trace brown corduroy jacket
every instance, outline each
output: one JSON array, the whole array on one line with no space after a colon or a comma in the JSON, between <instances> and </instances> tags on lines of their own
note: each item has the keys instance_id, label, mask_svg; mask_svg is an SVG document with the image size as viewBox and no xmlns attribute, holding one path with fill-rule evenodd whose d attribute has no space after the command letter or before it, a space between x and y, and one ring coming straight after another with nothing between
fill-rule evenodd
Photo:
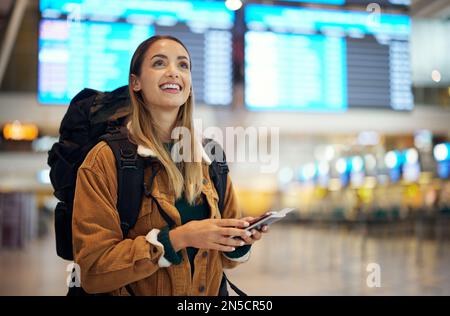
<instances>
[{"instance_id":1,"label":"brown corduroy jacket","mask_svg":"<svg viewBox=\"0 0 450 316\"><path fill-rule=\"evenodd\" d=\"M114 156L109 146L104 142L100 142L88 154L78 171L74 203L72 228L73 234L74 260L80 267L82 288L89 293L109 293L113 295L129 295L125 287L129 283L135 295L218 295L223 268L232 268L248 259L249 253L240 258L229 259L224 253L215 250L199 249L194 261L195 271L192 277L190 265L186 250L182 250L183 261L177 265L172 265L164 257L164 246L156 240L159 230L167 225L153 201L144 195L136 225L130 230L127 237L123 239L117 207L117 174ZM180 214L176 208L174 194L169 190L167 174L163 167L155 177L151 193L170 217L175 221L177 226L181 224ZM210 218L222 218L218 206L218 195L209 176L208 167L210 160L203 151L203 193L211 211ZM230 178L228 177L224 206L223 218L239 218L236 196ZM142 156L155 156L150 149L139 146L138 153ZM147 168L144 174L146 179L150 178L151 169Z\"/></svg>"}]
</instances>

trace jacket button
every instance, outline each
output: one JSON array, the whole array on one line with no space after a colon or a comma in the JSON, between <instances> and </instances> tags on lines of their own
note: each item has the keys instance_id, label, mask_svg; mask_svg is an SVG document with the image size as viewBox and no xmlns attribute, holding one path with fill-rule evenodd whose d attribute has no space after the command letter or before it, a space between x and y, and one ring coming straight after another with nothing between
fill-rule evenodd
<instances>
[{"instance_id":1,"label":"jacket button","mask_svg":"<svg viewBox=\"0 0 450 316\"><path fill-rule=\"evenodd\" d=\"M208 252L206 251L204 251L202 255L204 259L205 258L208 256Z\"/></svg>"},{"instance_id":2,"label":"jacket button","mask_svg":"<svg viewBox=\"0 0 450 316\"><path fill-rule=\"evenodd\" d=\"M208 181L207 179L203 179L203 182L202 180L203 185L205 185L209 182Z\"/></svg>"},{"instance_id":3,"label":"jacket button","mask_svg":"<svg viewBox=\"0 0 450 316\"><path fill-rule=\"evenodd\" d=\"M204 292L205 291L205 287L204 286L200 286L199 288L199 292Z\"/></svg>"}]
</instances>

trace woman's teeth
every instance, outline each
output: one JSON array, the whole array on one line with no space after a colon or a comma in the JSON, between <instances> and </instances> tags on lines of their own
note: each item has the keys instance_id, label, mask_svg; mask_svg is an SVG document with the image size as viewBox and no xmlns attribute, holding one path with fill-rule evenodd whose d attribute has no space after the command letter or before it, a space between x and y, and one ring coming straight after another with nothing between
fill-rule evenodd
<instances>
[{"instance_id":1,"label":"woman's teeth","mask_svg":"<svg viewBox=\"0 0 450 316\"><path fill-rule=\"evenodd\" d=\"M176 89L174 90L180 91L181 89L181 87L177 84L164 84L159 87L164 90L169 89L171 90Z\"/></svg>"}]
</instances>

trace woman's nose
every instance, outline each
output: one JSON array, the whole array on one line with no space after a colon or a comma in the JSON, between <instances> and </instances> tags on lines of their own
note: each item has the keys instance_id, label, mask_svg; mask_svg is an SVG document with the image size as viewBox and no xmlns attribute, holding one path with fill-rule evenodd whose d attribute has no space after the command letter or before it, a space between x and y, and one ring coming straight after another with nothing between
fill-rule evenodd
<instances>
[{"instance_id":1,"label":"woman's nose","mask_svg":"<svg viewBox=\"0 0 450 316\"><path fill-rule=\"evenodd\" d=\"M166 74L168 77L176 78L179 78L179 74L175 66L170 66L169 64L169 68L168 66Z\"/></svg>"}]
</instances>

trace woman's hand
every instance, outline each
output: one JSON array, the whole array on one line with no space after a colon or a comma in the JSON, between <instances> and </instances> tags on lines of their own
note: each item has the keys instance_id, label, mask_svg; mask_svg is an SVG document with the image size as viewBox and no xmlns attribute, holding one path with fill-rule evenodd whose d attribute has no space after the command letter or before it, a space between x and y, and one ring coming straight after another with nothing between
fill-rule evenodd
<instances>
[{"instance_id":1,"label":"woman's hand","mask_svg":"<svg viewBox=\"0 0 450 316\"><path fill-rule=\"evenodd\" d=\"M262 226L261 230L253 229L251 231L251 236L240 237L244 240L245 244L250 245L259 240L262 238L262 234L264 233L268 233L269 230L267 225L263 225L265 226ZM249 222L249 221L253 220L253 217L245 217L241 219L241 220Z\"/></svg>"},{"instance_id":2,"label":"woman's hand","mask_svg":"<svg viewBox=\"0 0 450 316\"><path fill-rule=\"evenodd\" d=\"M174 229L169 232L169 237L176 252L183 248L188 247L211 249L227 252L234 251L236 247L246 244L242 241L248 239L248 232L241 228L248 227L249 223L243 219L204 219L206 220L195 221L191 221L181 226ZM243 239L234 238L231 237L239 237Z\"/></svg>"}]
</instances>

